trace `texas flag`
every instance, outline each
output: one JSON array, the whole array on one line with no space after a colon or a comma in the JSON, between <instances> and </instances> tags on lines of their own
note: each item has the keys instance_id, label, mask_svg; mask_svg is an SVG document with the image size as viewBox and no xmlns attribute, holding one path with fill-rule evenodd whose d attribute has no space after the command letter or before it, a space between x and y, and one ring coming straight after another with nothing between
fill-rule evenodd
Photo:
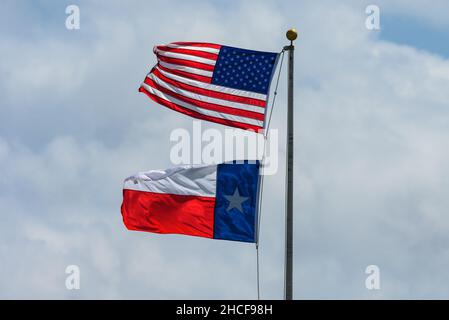
<instances>
[{"instance_id":1,"label":"texas flag","mask_svg":"<svg viewBox=\"0 0 449 320\"><path fill-rule=\"evenodd\" d=\"M165 170L153 170L136 174L126 179L124 183L123 194L123 201L121 210L125 226L130 230L167 234L180 234L217 239L247 242L256 242L256 233L259 178L259 169L260 165L258 161L234 161L216 165L196 165L180 166Z\"/></svg>"}]
</instances>

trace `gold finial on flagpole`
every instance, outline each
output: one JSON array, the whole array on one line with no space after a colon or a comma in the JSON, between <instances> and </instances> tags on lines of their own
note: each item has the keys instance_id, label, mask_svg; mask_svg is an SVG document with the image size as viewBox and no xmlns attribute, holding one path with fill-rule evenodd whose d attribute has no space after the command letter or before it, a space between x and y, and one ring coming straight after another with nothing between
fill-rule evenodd
<instances>
[{"instance_id":1,"label":"gold finial on flagpole","mask_svg":"<svg viewBox=\"0 0 449 320\"><path fill-rule=\"evenodd\" d=\"M287 39L291 41L292 42L297 39L298 34L295 28L291 28L293 29L289 29L286 33L286 35Z\"/></svg>"}]
</instances>

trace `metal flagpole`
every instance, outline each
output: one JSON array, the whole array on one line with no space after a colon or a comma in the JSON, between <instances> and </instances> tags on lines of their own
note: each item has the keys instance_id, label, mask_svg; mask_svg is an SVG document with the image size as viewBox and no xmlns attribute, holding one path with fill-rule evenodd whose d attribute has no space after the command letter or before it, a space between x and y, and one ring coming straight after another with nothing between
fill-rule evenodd
<instances>
[{"instance_id":1,"label":"metal flagpole","mask_svg":"<svg viewBox=\"0 0 449 320\"><path fill-rule=\"evenodd\" d=\"M285 251L285 300L293 300L293 163L294 151L293 147L294 131L294 119L293 114L294 96L293 92L294 70L294 49L293 42L297 37L297 33L295 29L289 29L286 34L287 39L290 40L290 45L283 48L288 52L288 101L287 124L287 149L286 188L286 200Z\"/></svg>"}]
</instances>

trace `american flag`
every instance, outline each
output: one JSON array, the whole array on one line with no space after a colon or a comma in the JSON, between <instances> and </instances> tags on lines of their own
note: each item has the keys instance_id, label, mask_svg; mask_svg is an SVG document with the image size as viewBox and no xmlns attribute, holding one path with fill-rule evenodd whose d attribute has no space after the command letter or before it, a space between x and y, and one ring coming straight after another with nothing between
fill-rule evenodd
<instances>
[{"instance_id":1,"label":"american flag","mask_svg":"<svg viewBox=\"0 0 449 320\"><path fill-rule=\"evenodd\" d=\"M139 90L147 95L157 103L192 117L243 129L258 131L264 128L267 108L268 95L271 81L277 63L278 53L264 52L249 50L209 43L187 42L176 42L165 45L155 46L153 50L157 57L158 62L146 77Z\"/></svg>"}]
</instances>

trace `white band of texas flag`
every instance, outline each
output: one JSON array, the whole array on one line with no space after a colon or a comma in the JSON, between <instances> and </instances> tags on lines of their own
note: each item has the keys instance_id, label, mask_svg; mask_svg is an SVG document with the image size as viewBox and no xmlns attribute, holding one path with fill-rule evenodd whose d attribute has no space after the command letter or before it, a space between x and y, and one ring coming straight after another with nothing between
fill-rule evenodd
<instances>
[{"instance_id":1,"label":"white band of texas flag","mask_svg":"<svg viewBox=\"0 0 449 320\"><path fill-rule=\"evenodd\" d=\"M250 242L256 242L256 232L259 179L259 161L235 161L216 165L180 166L165 170L155 170L139 173L128 178L124 181L123 196L123 201L121 209L124 223L128 229L134 230L168 234L182 234L217 239Z\"/></svg>"},{"instance_id":2,"label":"white band of texas flag","mask_svg":"<svg viewBox=\"0 0 449 320\"><path fill-rule=\"evenodd\" d=\"M265 125L268 96L271 81L278 59L279 53L255 51L209 43L187 42L177 42L154 47L158 62L146 77L139 90L161 105L193 117L230 126L259 132Z\"/></svg>"}]
</instances>

